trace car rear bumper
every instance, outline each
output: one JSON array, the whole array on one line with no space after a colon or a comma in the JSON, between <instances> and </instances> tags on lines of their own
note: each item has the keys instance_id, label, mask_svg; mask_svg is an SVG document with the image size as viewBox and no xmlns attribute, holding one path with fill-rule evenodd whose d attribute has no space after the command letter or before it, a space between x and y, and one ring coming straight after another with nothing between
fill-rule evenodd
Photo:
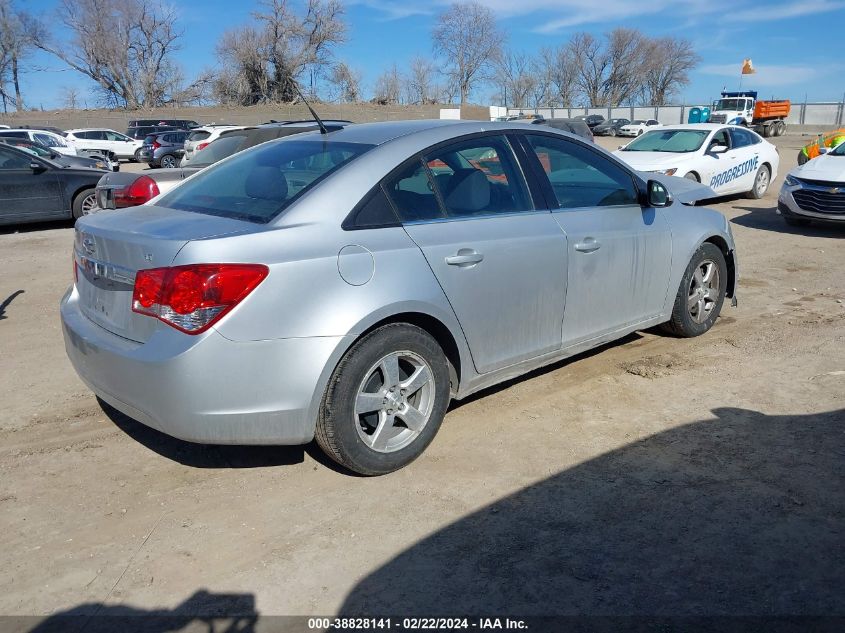
<instances>
[{"instance_id":1,"label":"car rear bumper","mask_svg":"<svg viewBox=\"0 0 845 633\"><path fill-rule=\"evenodd\" d=\"M777 209L777 213L783 216L822 220L836 222L845 222L845 211L839 211L832 208L828 208L823 211L803 208L796 201L792 194L801 188L790 188L783 186L779 194Z\"/></svg>"},{"instance_id":2,"label":"car rear bumper","mask_svg":"<svg viewBox=\"0 0 845 633\"><path fill-rule=\"evenodd\" d=\"M67 354L79 376L100 398L118 410L140 422L167 434L186 441L214 444L304 444L313 439L318 405L327 380L345 346L345 337L321 337L242 342L227 339L213 329L197 336L185 335L169 328L157 332L144 344L117 336L90 321L80 310L76 288L70 288L62 300L60 311Z\"/></svg>"}]
</instances>

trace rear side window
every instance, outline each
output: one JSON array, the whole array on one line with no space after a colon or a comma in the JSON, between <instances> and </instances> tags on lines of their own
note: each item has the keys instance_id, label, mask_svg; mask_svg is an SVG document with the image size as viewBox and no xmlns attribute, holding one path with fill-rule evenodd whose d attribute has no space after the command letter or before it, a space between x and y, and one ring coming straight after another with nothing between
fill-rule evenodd
<instances>
[{"instance_id":1,"label":"rear side window","mask_svg":"<svg viewBox=\"0 0 845 633\"><path fill-rule=\"evenodd\" d=\"M395 212L383 189L379 184L365 199L343 224L343 229L367 229L391 226L397 226L399 222Z\"/></svg>"},{"instance_id":2,"label":"rear side window","mask_svg":"<svg viewBox=\"0 0 845 633\"><path fill-rule=\"evenodd\" d=\"M625 205L638 205L638 193L632 178L625 170L598 154L565 139L536 135L527 135L527 139L548 179L557 201L558 208L563 209Z\"/></svg>"},{"instance_id":3,"label":"rear side window","mask_svg":"<svg viewBox=\"0 0 845 633\"><path fill-rule=\"evenodd\" d=\"M733 148L737 148L749 146L759 143L761 140L757 135L749 131L739 128L731 128L729 131Z\"/></svg>"},{"instance_id":4,"label":"rear side window","mask_svg":"<svg viewBox=\"0 0 845 633\"><path fill-rule=\"evenodd\" d=\"M29 139L29 136L27 132L0 132L0 136L15 138Z\"/></svg>"},{"instance_id":5,"label":"rear side window","mask_svg":"<svg viewBox=\"0 0 845 633\"><path fill-rule=\"evenodd\" d=\"M29 169L31 161L26 154L13 151L4 147L0 147L0 171L7 170Z\"/></svg>"},{"instance_id":6,"label":"rear side window","mask_svg":"<svg viewBox=\"0 0 845 633\"><path fill-rule=\"evenodd\" d=\"M270 222L295 200L322 180L370 149L372 145L353 143L313 141L283 141L264 144L224 162L206 169L161 198L157 206L260 223Z\"/></svg>"},{"instance_id":7,"label":"rear side window","mask_svg":"<svg viewBox=\"0 0 845 633\"><path fill-rule=\"evenodd\" d=\"M386 188L403 221L418 221L445 218L458 218L519 212L534 209L524 180L506 140L501 136L485 136L450 145L427 153L419 163L414 162L386 183Z\"/></svg>"}]
</instances>

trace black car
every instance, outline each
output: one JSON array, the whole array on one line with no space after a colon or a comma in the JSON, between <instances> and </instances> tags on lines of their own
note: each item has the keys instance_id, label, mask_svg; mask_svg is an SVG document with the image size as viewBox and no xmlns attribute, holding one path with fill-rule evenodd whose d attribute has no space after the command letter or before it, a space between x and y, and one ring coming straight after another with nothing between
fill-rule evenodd
<instances>
[{"instance_id":1,"label":"black car","mask_svg":"<svg viewBox=\"0 0 845 633\"><path fill-rule=\"evenodd\" d=\"M14 224L81 217L96 206L95 189L97 183L103 175L110 172L99 169L65 166L55 161L37 156L7 144L0 144L0 224Z\"/></svg>"},{"instance_id":2,"label":"black car","mask_svg":"<svg viewBox=\"0 0 845 633\"><path fill-rule=\"evenodd\" d=\"M593 134L590 128L583 119L538 119L533 121L533 124L544 125L568 132L589 140L594 142Z\"/></svg>"},{"instance_id":3,"label":"black car","mask_svg":"<svg viewBox=\"0 0 845 633\"><path fill-rule=\"evenodd\" d=\"M199 126L200 124L192 120L174 119L140 119L136 120L130 120L127 127L144 127L155 126L159 127L163 126L182 129L192 129Z\"/></svg>"},{"instance_id":4,"label":"black car","mask_svg":"<svg viewBox=\"0 0 845 633\"><path fill-rule=\"evenodd\" d=\"M52 161L68 167L79 167L99 169L109 171L118 171L119 169L106 157L102 156L80 155L74 156L58 153L51 148L31 140L11 137L0 137L0 142L27 151L32 154Z\"/></svg>"},{"instance_id":5,"label":"black car","mask_svg":"<svg viewBox=\"0 0 845 633\"><path fill-rule=\"evenodd\" d=\"M577 120L582 120L592 129L605 121L605 119L602 115L596 114L589 115L581 115L573 118Z\"/></svg>"},{"instance_id":6,"label":"black car","mask_svg":"<svg viewBox=\"0 0 845 633\"><path fill-rule=\"evenodd\" d=\"M595 135L606 136L617 136L620 128L630 123L630 120L623 118L614 118L605 121L602 123L592 128L592 130Z\"/></svg>"}]
</instances>

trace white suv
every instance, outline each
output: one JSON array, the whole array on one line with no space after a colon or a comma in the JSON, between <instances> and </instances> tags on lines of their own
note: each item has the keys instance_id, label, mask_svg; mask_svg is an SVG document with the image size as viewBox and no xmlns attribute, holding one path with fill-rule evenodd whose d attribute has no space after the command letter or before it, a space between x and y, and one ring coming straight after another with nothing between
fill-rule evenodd
<instances>
[{"instance_id":1,"label":"white suv","mask_svg":"<svg viewBox=\"0 0 845 633\"><path fill-rule=\"evenodd\" d=\"M78 148L89 150L101 150L107 152L116 159L137 159L136 152L141 148L143 141L134 139L110 129L73 129L66 132L66 138Z\"/></svg>"},{"instance_id":2,"label":"white suv","mask_svg":"<svg viewBox=\"0 0 845 633\"><path fill-rule=\"evenodd\" d=\"M183 167L200 151L219 137L222 132L233 130L243 129L246 126L218 125L207 125L191 130L184 144L185 153L181 163Z\"/></svg>"},{"instance_id":3,"label":"white suv","mask_svg":"<svg viewBox=\"0 0 845 633\"><path fill-rule=\"evenodd\" d=\"M27 139L48 147L59 153L73 156L77 155L76 149L74 145L67 142L65 138L55 133L46 130L28 129L0 129L0 136Z\"/></svg>"}]
</instances>

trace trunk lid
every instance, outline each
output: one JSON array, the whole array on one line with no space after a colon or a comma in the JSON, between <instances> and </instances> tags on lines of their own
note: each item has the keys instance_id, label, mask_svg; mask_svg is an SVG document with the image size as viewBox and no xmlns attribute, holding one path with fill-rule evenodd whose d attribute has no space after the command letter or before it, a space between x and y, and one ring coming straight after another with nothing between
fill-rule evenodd
<instances>
[{"instance_id":1,"label":"trunk lid","mask_svg":"<svg viewBox=\"0 0 845 633\"><path fill-rule=\"evenodd\" d=\"M78 280L76 284L82 312L94 323L115 334L134 341L144 343L158 327L168 327L155 319L132 312L130 304L137 270L169 266L182 248L190 241L246 233L255 230L255 225L241 221L145 205L118 211L88 215L78 221L75 230L74 257L77 266Z\"/></svg>"}]
</instances>

